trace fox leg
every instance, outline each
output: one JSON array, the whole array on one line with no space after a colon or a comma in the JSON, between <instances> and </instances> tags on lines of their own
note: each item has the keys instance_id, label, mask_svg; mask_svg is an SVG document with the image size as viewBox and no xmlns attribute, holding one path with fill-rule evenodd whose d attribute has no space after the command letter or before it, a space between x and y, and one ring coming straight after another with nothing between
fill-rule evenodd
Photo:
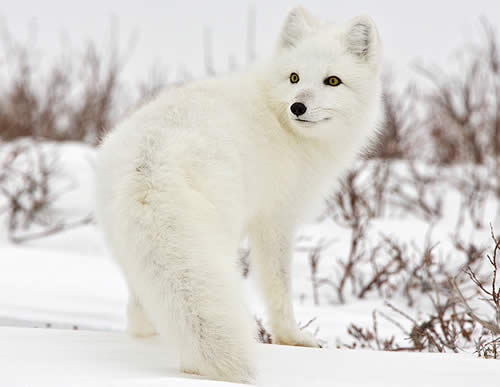
<instances>
[{"instance_id":1,"label":"fox leg","mask_svg":"<svg viewBox=\"0 0 500 387\"><path fill-rule=\"evenodd\" d=\"M127 308L127 332L131 335L137 337L146 337L158 334L150 321L137 297L131 289L129 291L129 298Z\"/></svg>"},{"instance_id":2,"label":"fox leg","mask_svg":"<svg viewBox=\"0 0 500 387\"><path fill-rule=\"evenodd\" d=\"M312 347L320 347L317 341L312 334L299 330L294 316L291 293L291 249L293 232L285 232L286 228L262 222L251 227L249 237L251 252L251 258L257 281L266 304L271 328L273 343L279 344Z\"/></svg>"}]
</instances>

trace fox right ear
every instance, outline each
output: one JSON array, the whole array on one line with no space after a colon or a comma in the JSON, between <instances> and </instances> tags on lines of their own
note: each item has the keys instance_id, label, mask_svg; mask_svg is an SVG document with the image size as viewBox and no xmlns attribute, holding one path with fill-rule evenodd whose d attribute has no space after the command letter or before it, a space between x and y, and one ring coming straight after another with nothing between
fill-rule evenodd
<instances>
[{"instance_id":1,"label":"fox right ear","mask_svg":"<svg viewBox=\"0 0 500 387\"><path fill-rule=\"evenodd\" d=\"M347 50L356 57L366 62L370 62L380 56L380 45L379 38L376 26L373 20L367 16L359 16L353 19L352 19L347 28L346 35L345 35Z\"/></svg>"},{"instance_id":2,"label":"fox right ear","mask_svg":"<svg viewBox=\"0 0 500 387\"><path fill-rule=\"evenodd\" d=\"M315 30L319 24L318 20L306 10L302 7L293 8L289 13L282 28L278 44L278 51L295 47L298 42L305 36Z\"/></svg>"}]
</instances>

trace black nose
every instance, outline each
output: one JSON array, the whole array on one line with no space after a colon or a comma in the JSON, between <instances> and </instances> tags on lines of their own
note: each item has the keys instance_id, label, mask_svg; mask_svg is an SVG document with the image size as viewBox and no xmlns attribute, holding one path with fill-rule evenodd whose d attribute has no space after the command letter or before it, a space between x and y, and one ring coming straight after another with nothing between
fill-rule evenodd
<instances>
[{"instance_id":1,"label":"black nose","mask_svg":"<svg viewBox=\"0 0 500 387\"><path fill-rule=\"evenodd\" d=\"M303 103L297 102L291 105L290 109L293 114L297 116L301 116L302 115L306 112L307 108Z\"/></svg>"}]
</instances>

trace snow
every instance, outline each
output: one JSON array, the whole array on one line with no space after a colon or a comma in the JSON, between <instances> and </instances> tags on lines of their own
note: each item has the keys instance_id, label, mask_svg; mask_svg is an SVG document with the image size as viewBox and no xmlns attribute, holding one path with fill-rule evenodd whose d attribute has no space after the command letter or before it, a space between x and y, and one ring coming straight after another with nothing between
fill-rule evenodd
<instances>
[{"instance_id":1,"label":"snow","mask_svg":"<svg viewBox=\"0 0 500 387\"><path fill-rule=\"evenodd\" d=\"M224 386L229 383L204 380L196 376L179 373L175 355L169 350L168 343L161 343L159 338L133 339L122 333L16 328L1 328L0 333L0 364L8 366L2 367L1 386L45 386L49 387L68 386ZM439 386L475 386L488 387L498 386L500 370L496 361L485 361L459 355L422 354L300 348L260 344L258 348L259 385L272 386L340 386L345 387L366 386L377 387L404 386L408 387Z\"/></svg>"},{"instance_id":2,"label":"snow","mask_svg":"<svg viewBox=\"0 0 500 387\"><path fill-rule=\"evenodd\" d=\"M103 329L124 330L124 313L127 294L124 280L114 263L106 258L74 253L62 252L50 249L38 249L19 247L0 247L0 325L3 319L14 319L72 326L88 329Z\"/></svg>"},{"instance_id":3,"label":"snow","mask_svg":"<svg viewBox=\"0 0 500 387\"><path fill-rule=\"evenodd\" d=\"M126 325L125 316L127 293L125 282L116 264L106 256L87 255L82 253L62 252L52 248L37 248L6 245L0 247L0 325L19 325L26 326L75 328L88 330L123 331ZM334 343L339 336L345 336L346 327L353 321L369 325L371 318L371 309L382 306L381 300L368 300L346 305L340 305L332 307L317 307L309 305L295 305L298 323L304 324L314 317L321 323L319 336L323 343ZM256 314L262 316L262 306L259 302L251 280L247 280L249 301ZM312 329L317 328L316 324L312 324Z\"/></svg>"},{"instance_id":4,"label":"snow","mask_svg":"<svg viewBox=\"0 0 500 387\"><path fill-rule=\"evenodd\" d=\"M0 231L0 386L216 386L228 384L206 380L178 372L176 353L158 338L134 339L124 334L127 290L120 270L110 258L98 229L91 224L19 245L9 243ZM449 354L412 353L335 349L337 341L348 342L347 328L352 322L363 327L372 325L372 310L383 308L384 300L378 294L361 300L348 295L346 304L340 305L329 287L321 288L319 306L313 305L307 250L321 240L334 238L334 242L325 252L320 264L320 276L333 275L334 259L345 256L349 245L350 231L326 220L304 227L297 241L298 249L294 261L294 297L297 319L302 325L315 318L307 329L313 331L326 348L314 349L259 344L258 351L259 384L273 386L479 386L499 386L500 368L498 361L479 359L472 353ZM60 151L61 179L72 178L74 189L62 195L55 205L55 213L78 218L92 211L93 171L93 149L72 144L56 145ZM397 235L400 240L422 246L427 230L427 222L392 217L376 222L373 232ZM263 318L262 305L256 297L251 278L246 280L249 302L256 315ZM433 235L436 240L449 238L450 215L435 225ZM449 208L446 212L453 213L460 202L444 186L438 195L450 195L444 200ZM393 334L396 327L380 319L379 330L382 336ZM487 233L472 238L488 240ZM446 250L447 246L444 242L436 248ZM401 307L396 296L391 301ZM496 208L490 214L499 214Z\"/></svg>"}]
</instances>

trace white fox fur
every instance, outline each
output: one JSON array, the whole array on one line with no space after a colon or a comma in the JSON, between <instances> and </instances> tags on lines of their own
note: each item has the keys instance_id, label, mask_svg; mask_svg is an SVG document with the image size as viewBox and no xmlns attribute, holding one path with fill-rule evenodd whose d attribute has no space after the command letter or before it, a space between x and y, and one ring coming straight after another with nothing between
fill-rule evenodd
<instances>
[{"instance_id":1,"label":"white fox fur","mask_svg":"<svg viewBox=\"0 0 500 387\"><path fill-rule=\"evenodd\" d=\"M129 286L128 329L132 335L145 336L158 332L178 347L182 370L221 380L247 382L255 380L256 372L252 353L256 335L254 324L245 304L236 252L242 238L248 234L251 251L251 264L266 303L273 342L281 344L317 347L317 342L311 334L297 329L290 292L290 257L296 228L320 208L322 200L376 130L381 114L380 64L381 51L377 29L369 17L357 17L345 25L321 24L301 7L290 12L282 31L276 52L269 61L249 71L219 79L194 82L180 88L171 88L124 120L105 138L99 151L97 173L97 215L113 254L123 270ZM289 109L297 101L308 109L300 118ZM324 80L330 76L338 76L343 82L338 86L325 85ZM290 81L291 72L301 77L295 84Z\"/></svg>"}]
</instances>

